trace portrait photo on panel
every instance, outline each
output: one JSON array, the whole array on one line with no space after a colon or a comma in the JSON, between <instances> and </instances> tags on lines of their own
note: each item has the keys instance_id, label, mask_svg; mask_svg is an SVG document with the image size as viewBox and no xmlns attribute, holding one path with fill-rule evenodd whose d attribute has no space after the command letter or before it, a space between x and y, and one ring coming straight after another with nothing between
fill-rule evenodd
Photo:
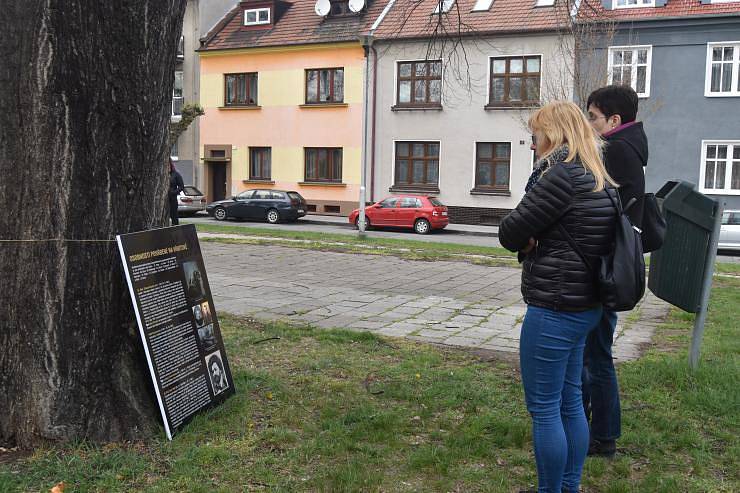
<instances>
[{"instance_id":1,"label":"portrait photo on panel","mask_svg":"<svg viewBox=\"0 0 740 493\"><path fill-rule=\"evenodd\" d=\"M216 351L206 357L207 370L209 375L214 395L217 395L228 389L229 385L227 380L223 363L221 358L220 351Z\"/></svg>"},{"instance_id":2,"label":"portrait photo on panel","mask_svg":"<svg viewBox=\"0 0 740 493\"><path fill-rule=\"evenodd\" d=\"M186 287L186 293L189 300L193 302L203 299L205 297L204 284L201 272L198 266L198 261L189 261L184 263L183 264Z\"/></svg>"},{"instance_id":3,"label":"portrait photo on panel","mask_svg":"<svg viewBox=\"0 0 740 493\"><path fill-rule=\"evenodd\" d=\"M201 311L203 319L203 324L206 325L213 323L213 317L212 312L210 306L208 302L203 302L201 305Z\"/></svg>"},{"instance_id":4,"label":"portrait photo on panel","mask_svg":"<svg viewBox=\"0 0 740 493\"><path fill-rule=\"evenodd\" d=\"M202 305L199 304L194 306L193 305L192 310L193 314L196 324L197 328L202 326L206 323L204 317L202 309Z\"/></svg>"},{"instance_id":5,"label":"portrait photo on panel","mask_svg":"<svg viewBox=\"0 0 740 493\"><path fill-rule=\"evenodd\" d=\"M201 346L205 349L210 349L216 346L217 341L214 335L214 324L210 324L199 328L197 332L199 341Z\"/></svg>"}]
</instances>

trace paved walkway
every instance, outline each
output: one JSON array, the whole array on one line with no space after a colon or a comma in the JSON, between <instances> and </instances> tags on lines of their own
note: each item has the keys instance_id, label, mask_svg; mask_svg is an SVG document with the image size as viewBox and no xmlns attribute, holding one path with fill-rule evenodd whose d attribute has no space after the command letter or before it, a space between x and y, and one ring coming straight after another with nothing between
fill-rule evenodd
<instances>
[{"instance_id":1,"label":"paved walkway","mask_svg":"<svg viewBox=\"0 0 740 493\"><path fill-rule=\"evenodd\" d=\"M395 257L312 251L285 247L203 243L202 247L216 310L261 319L309 323L317 327L365 330L389 336L403 337L432 343L513 353L517 352L521 324L526 308L520 296L520 269L482 266L463 262L428 262L403 260ZM638 357L642 346L650 342L654 328L667 314L669 306L649 293L637 309L620 317L614 348L615 360L628 360Z\"/></svg>"}]
</instances>

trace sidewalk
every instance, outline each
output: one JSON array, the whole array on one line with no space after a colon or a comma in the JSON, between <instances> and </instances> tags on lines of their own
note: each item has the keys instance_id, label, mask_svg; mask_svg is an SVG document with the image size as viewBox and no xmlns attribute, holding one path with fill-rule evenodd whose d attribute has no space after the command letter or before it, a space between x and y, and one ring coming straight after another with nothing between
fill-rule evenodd
<instances>
[{"instance_id":1,"label":"sidewalk","mask_svg":"<svg viewBox=\"0 0 740 493\"><path fill-rule=\"evenodd\" d=\"M455 224L450 223L445 229L445 231L463 235L480 236L489 236L498 237L498 227L494 226ZM350 228L347 217L341 216L336 216L313 214L309 214L300 219L301 222L329 225L345 225Z\"/></svg>"}]
</instances>

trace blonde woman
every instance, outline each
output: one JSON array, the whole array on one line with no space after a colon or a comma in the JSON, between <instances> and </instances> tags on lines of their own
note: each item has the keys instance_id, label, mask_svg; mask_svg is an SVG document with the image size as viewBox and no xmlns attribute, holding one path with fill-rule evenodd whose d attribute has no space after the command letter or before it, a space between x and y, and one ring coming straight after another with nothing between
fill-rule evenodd
<instances>
[{"instance_id":1,"label":"blonde woman","mask_svg":"<svg viewBox=\"0 0 740 493\"><path fill-rule=\"evenodd\" d=\"M520 364L526 403L532 419L533 438L538 477L538 492L577 492L589 443L589 432L581 398L581 375L586 335L600 322L602 311L595 282L584 262L571 247L563 234L563 229L575 240L595 270L598 257L611 252L617 215L608 194L616 200L616 191L602 161L599 138L579 108L574 103L558 101L548 104L532 115L528 124L535 138L536 153L540 158L527 186L527 192L515 209L502 220L498 238L505 248L523 254L522 294L528 306L520 339Z\"/></svg>"}]
</instances>

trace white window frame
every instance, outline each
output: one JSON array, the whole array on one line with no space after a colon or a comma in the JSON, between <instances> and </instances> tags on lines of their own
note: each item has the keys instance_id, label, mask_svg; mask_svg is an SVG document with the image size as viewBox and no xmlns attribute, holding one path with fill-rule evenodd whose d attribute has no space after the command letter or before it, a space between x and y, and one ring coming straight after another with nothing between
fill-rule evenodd
<instances>
[{"instance_id":1,"label":"white window frame","mask_svg":"<svg viewBox=\"0 0 740 493\"><path fill-rule=\"evenodd\" d=\"M702 140L699 184L699 191L709 195L740 195L740 189L730 189L733 164L733 147L740 147L740 140ZM725 173L725 188L721 189L711 188L705 188L706 161L707 159L707 147L711 145L728 145L728 152L726 160ZM740 166L740 161L737 165Z\"/></svg>"},{"instance_id":2,"label":"white window frame","mask_svg":"<svg viewBox=\"0 0 740 493\"><path fill-rule=\"evenodd\" d=\"M440 8L442 13L448 13L457 1L455 0L437 0L437 5L433 13L436 14L440 14Z\"/></svg>"},{"instance_id":3,"label":"white window frame","mask_svg":"<svg viewBox=\"0 0 740 493\"><path fill-rule=\"evenodd\" d=\"M271 18L270 7L264 8L244 9L244 25L246 26L261 25L270 24ZM255 11L256 18L256 22L249 22L247 19L247 14ZM259 21L259 14L264 11L268 12L267 13L267 20L263 21Z\"/></svg>"},{"instance_id":4,"label":"white window frame","mask_svg":"<svg viewBox=\"0 0 740 493\"><path fill-rule=\"evenodd\" d=\"M494 0L476 0L476 1L471 11L472 12L484 12L489 11L492 5Z\"/></svg>"},{"instance_id":5,"label":"white window frame","mask_svg":"<svg viewBox=\"0 0 740 493\"><path fill-rule=\"evenodd\" d=\"M724 42L713 42L707 43L706 67L705 80L705 97L740 97L740 41L726 41ZM713 48L720 47L728 47L730 46L734 48L732 65L733 69L733 76L731 86L732 90L728 92L712 92L711 88L712 52Z\"/></svg>"},{"instance_id":6,"label":"white window frame","mask_svg":"<svg viewBox=\"0 0 740 493\"><path fill-rule=\"evenodd\" d=\"M490 95L492 71L493 69L492 64L492 60L496 58L518 58L539 57L540 61L540 85L539 89L540 95L540 104L542 104L544 100L543 93L544 71L544 53L525 53L521 54L515 53L513 54L503 53L495 55L489 55L487 58L487 74L485 102L486 106L490 104ZM502 107L502 109L517 109L518 107L514 106L512 107Z\"/></svg>"},{"instance_id":7,"label":"white window frame","mask_svg":"<svg viewBox=\"0 0 740 493\"><path fill-rule=\"evenodd\" d=\"M535 6L535 7L554 6L555 0L537 0Z\"/></svg>"},{"instance_id":8,"label":"white window frame","mask_svg":"<svg viewBox=\"0 0 740 493\"><path fill-rule=\"evenodd\" d=\"M637 54L638 50L647 49L645 93L637 93L639 98L646 98L650 97L651 89L652 55L652 45L626 45L624 46L610 46L608 49L608 78L609 84L613 84L613 53L616 51L626 51L631 50L633 53L632 60L632 71L631 69L632 79L629 84L636 92L637 72L638 65L637 61L638 57Z\"/></svg>"},{"instance_id":9,"label":"white window frame","mask_svg":"<svg viewBox=\"0 0 740 493\"><path fill-rule=\"evenodd\" d=\"M511 194L512 188L512 171L514 168L514 141L502 139L504 140L493 141L491 140L477 140L473 141L473 149L472 166L473 172L471 190L475 189L476 184L477 162L477 143L486 143L501 144L510 143L509 173L509 184L508 193ZM504 191L499 191L500 196L506 196ZM496 196L496 193L491 193L492 196ZM535 151L531 151L532 154Z\"/></svg>"},{"instance_id":10,"label":"white window frame","mask_svg":"<svg viewBox=\"0 0 740 493\"><path fill-rule=\"evenodd\" d=\"M422 58L417 58L415 59L406 59L394 60L393 101L393 107L399 106L398 93L399 64L403 63L430 62L434 62L439 61L441 64L442 73L441 82L440 105L444 106L445 76L445 64L446 60L442 58L425 60ZM419 108L410 107L402 109L405 111L428 110L435 110L428 108ZM401 105L408 104L406 103L401 103Z\"/></svg>"},{"instance_id":11,"label":"white window frame","mask_svg":"<svg viewBox=\"0 0 740 493\"><path fill-rule=\"evenodd\" d=\"M438 182L437 187L440 191L441 196L442 170L442 141L439 139L417 139L409 138L407 139L392 139L391 166L391 186L388 188L392 188L396 186L395 177L396 153L396 143L401 142L413 142L436 143L439 145L438 167Z\"/></svg>"},{"instance_id":12,"label":"white window frame","mask_svg":"<svg viewBox=\"0 0 740 493\"><path fill-rule=\"evenodd\" d=\"M638 4L632 5L618 5L618 0L613 0L612 9L616 10L617 9L641 8L648 8L655 7L655 0L637 0ZM646 3L639 3L640 2L648 2Z\"/></svg>"},{"instance_id":13,"label":"white window frame","mask_svg":"<svg viewBox=\"0 0 740 493\"><path fill-rule=\"evenodd\" d=\"M181 111L184 104L184 72L181 70L176 70L174 74L175 81L178 77L178 73L183 87L181 88L182 94L181 96L175 96L175 84L173 81L173 89L171 105L171 121L179 121L182 117L182 113ZM179 104L180 112L176 114L175 109L178 105Z\"/></svg>"}]
</instances>

